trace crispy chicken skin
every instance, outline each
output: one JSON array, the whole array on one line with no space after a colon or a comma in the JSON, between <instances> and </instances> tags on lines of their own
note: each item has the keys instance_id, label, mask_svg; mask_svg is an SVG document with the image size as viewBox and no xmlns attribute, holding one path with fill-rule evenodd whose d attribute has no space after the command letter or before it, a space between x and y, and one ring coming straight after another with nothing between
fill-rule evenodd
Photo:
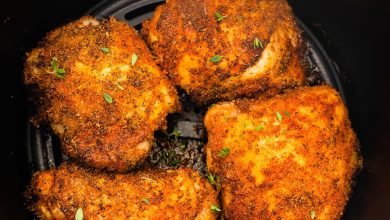
<instances>
[{"instance_id":1,"label":"crispy chicken skin","mask_svg":"<svg viewBox=\"0 0 390 220\"><path fill-rule=\"evenodd\" d=\"M205 117L205 123L208 133L208 143L206 147L207 163L210 172L218 174L221 180L222 196L225 218L233 219L340 219L351 191L351 184L353 176L362 161L358 153L357 139L351 127L346 108L337 92L328 86L305 87L276 96L268 100L264 99L252 100L241 100L220 103L209 109ZM220 153L223 148L229 148L230 152L226 157Z\"/></svg>"},{"instance_id":2,"label":"crispy chicken skin","mask_svg":"<svg viewBox=\"0 0 390 220\"><path fill-rule=\"evenodd\" d=\"M110 174L89 170L70 164L65 164L54 170L38 172L33 177L30 193L35 201L30 207L41 219L73 219L78 208L83 209L84 219L208 219L216 219L217 215L209 208L214 204L218 204L217 194L208 182L199 176L197 172L188 168L175 170L158 171L154 170L145 170L127 174Z\"/></svg>"},{"instance_id":3,"label":"crispy chicken skin","mask_svg":"<svg viewBox=\"0 0 390 220\"><path fill-rule=\"evenodd\" d=\"M166 128L166 117L169 112L173 112L179 108L179 104L176 90L154 62L146 45L133 28L129 27L126 23L118 21L113 18L99 22L91 17L85 17L49 32L38 47L29 53L25 66L25 83L31 86L37 96L39 112L34 121L38 124L47 120L61 141L62 148L67 155L90 166L102 169L121 171L126 171L145 159L150 150L154 130ZM63 79L58 69L63 69Z\"/></svg>"},{"instance_id":4,"label":"crispy chicken skin","mask_svg":"<svg viewBox=\"0 0 390 220\"><path fill-rule=\"evenodd\" d=\"M219 100L231 100L237 97L263 95L272 95L284 89L304 84L305 80L301 56L303 50L300 32L294 20L291 8L285 0L250 0L240 1L222 0L218 1L210 0L170 0L157 8L152 19L143 23L142 34L155 55L156 55L161 66L173 78L175 83L189 93L192 99L199 104L204 104ZM218 62L211 62L210 59L217 54L223 58ZM217 21L216 12L222 16L223 20ZM254 42L256 38L260 41L255 48Z\"/></svg>"}]
</instances>

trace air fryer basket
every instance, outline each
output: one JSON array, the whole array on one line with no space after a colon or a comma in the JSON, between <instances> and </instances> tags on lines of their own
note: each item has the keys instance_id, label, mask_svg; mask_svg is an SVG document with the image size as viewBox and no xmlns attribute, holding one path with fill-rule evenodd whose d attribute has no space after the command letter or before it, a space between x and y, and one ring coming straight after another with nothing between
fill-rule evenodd
<instances>
[{"instance_id":1,"label":"air fryer basket","mask_svg":"<svg viewBox=\"0 0 390 220\"><path fill-rule=\"evenodd\" d=\"M390 132L389 53L388 43L390 38L389 24L390 12L390 1L380 0L376 1L368 0L287 0L293 9L308 41L311 52L309 56L314 64L313 69L319 74L312 74L311 84L318 84L318 77L340 91L347 105L352 125L362 145L361 149L364 160L364 165L356 180L356 184L342 219L363 220L367 219L390 220L390 159L389 136ZM35 129L29 122L34 110L28 101L28 95L23 84L23 65L27 54L48 31L78 18L85 13L102 18L112 15L129 23L139 29L141 21L151 16L154 9L163 0L66 0L54 1L4 0L0 8L1 74L2 114L2 131L0 154L0 219L34 219L33 213L28 211L23 193L28 186L33 172L56 166L65 159L61 153L58 141L49 128ZM164 167L167 161L156 161L159 152L163 151L171 167L182 166L188 164L204 173L202 147L206 140L201 118L206 108L196 108L187 98L185 94L180 93L187 111L181 115L170 115L168 133L172 133L175 126L182 131L184 137L177 137L178 142L185 144L185 151L180 150L184 146L176 142L174 134L169 137L161 132L156 134L157 143L162 145L155 149L149 160L150 165ZM339 65L340 69L333 63L332 58ZM184 158L179 163L177 158ZM197 155L199 160L194 161ZM322 46L327 50L328 56Z\"/></svg>"},{"instance_id":2,"label":"air fryer basket","mask_svg":"<svg viewBox=\"0 0 390 220\"><path fill-rule=\"evenodd\" d=\"M207 171L203 149L204 144L207 143L207 137L202 120L208 106L201 107L194 104L183 91L179 91L180 97L183 107L183 112L179 114L168 115L168 130L166 133L162 132L155 132L156 140L152 151L147 160L146 166L152 166L160 168L173 168L182 166L191 167L199 171L201 175L205 175ZM347 98L339 76L341 75L337 66L329 57L324 48L319 41L307 26L296 16L296 21L303 31L303 36L306 42L308 50L306 57L309 64L310 73L306 76L310 85L316 85L326 83L337 89L346 103ZM63 161L69 159L61 153L58 139L52 132L49 126L43 126L39 128L34 127L30 122L27 126L27 136L26 145L28 165L31 173L56 167ZM141 23L152 16L155 8L165 1L161 0L123 0L119 1L102 1L86 13L99 19L103 19L112 16L124 21L138 30L141 28ZM30 105L29 117L33 115L34 110L32 105Z\"/></svg>"}]
</instances>

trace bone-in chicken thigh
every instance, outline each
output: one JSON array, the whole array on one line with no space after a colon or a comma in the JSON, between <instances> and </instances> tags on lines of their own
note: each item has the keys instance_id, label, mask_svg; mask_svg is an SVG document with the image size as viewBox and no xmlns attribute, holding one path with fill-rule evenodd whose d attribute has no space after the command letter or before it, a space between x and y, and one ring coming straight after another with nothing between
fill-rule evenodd
<instances>
[{"instance_id":1,"label":"bone-in chicken thigh","mask_svg":"<svg viewBox=\"0 0 390 220\"><path fill-rule=\"evenodd\" d=\"M233 0L170 0L157 8L152 19L144 22L142 31L145 38L160 64L178 86L182 87L197 104L204 104L219 100L231 100L238 97L251 97L277 94L285 89L305 84L303 61L301 56L303 49L300 31L295 22L291 8L285 0L247 0L243 1Z\"/></svg>"},{"instance_id":2,"label":"bone-in chicken thigh","mask_svg":"<svg viewBox=\"0 0 390 220\"><path fill-rule=\"evenodd\" d=\"M221 182L223 210L226 219L340 219L351 191L351 186L353 175L362 162L358 155L357 140L351 126L346 108L337 92L328 86L305 87L276 96L270 99L242 100L220 103L210 108L205 117L205 124L208 134L208 142L206 148L208 171L217 175Z\"/></svg>"},{"instance_id":3,"label":"bone-in chicken thigh","mask_svg":"<svg viewBox=\"0 0 390 220\"><path fill-rule=\"evenodd\" d=\"M219 214L212 211L212 206L220 207L217 200L217 194L210 184L195 171L188 168L183 169L159 171L155 170L144 170L126 174L119 174L99 172L79 167L72 164L65 164L56 169L38 172L33 177L29 192L33 199L30 208L42 219L75 219L76 212L82 212L85 219L185 219L212 220Z\"/></svg>"},{"instance_id":4,"label":"bone-in chicken thigh","mask_svg":"<svg viewBox=\"0 0 390 220\"><path fill-rule=\"evenodd\" d=\"M37 125L48 122L59 137L63 151L70 157L95 168L119 171L125 171L142 162L150 152L154 131L166 128L166 117L169 112L173 112L179 108L179 104L176 90L154 62L148 49L135 30L125 23L112 18L108 20L98 21L91 17L84 17L78 20L50 32L38 46L29 53L26 63L25 72L25 81L33 90L37 101L38 113L34 120Z\"/></svg>"}]
</instances>

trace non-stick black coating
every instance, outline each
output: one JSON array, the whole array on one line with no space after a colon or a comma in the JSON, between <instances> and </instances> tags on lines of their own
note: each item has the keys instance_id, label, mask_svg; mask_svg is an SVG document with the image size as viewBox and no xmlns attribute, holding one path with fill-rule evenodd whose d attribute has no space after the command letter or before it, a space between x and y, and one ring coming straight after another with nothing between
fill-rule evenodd
<instances>
[{"instance_id":1,"label":"non-stick black coating","mask_svg":"<svg viewBox=\"0 0 390 220\"><path fill-rule=\"evenodd\" d=\"M390 146L389 142L390 132L390 94L387 89L390 82L390 73L388 65L389 20L390 10L389 2L377 0L326 0L295 0L290 2L296 14L311 28L341 69L342 77L342 84L348 98L348 106L353 126L361 142L363 155L365 159L364 168L357 181L353 196L343 219L390 219ZM86 0L48 1L6 0L0 8L1 70L1 91L3 104L2 143L0 153L0 167L1 171L0 192L0 219L29 219L33 217L26 211L22 194L29 180L29 175L26 163L25 149L27 114L27 99L21 82L22 70L25 54L35 46L40 38L48 31L80 16L100 1Z\"/></svg>"}]
</instances>

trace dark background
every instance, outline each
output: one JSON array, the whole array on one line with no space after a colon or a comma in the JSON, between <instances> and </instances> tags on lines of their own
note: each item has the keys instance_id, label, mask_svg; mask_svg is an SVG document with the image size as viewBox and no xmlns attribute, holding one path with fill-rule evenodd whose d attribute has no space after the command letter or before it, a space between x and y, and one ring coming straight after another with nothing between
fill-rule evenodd
<instances>
[{"instance_id":1,"label":"dark background","mask_svg":"<svg viewBox=\"0 0 390 220\"><path fill-rule=\"evenodd\" d=\"M343 85L346 91L351 121L360 141L364 158L364 168L357 177L357 182L343 219L390 219L390 92L386 90L390 85L389 57L390 4L384 0L291 0L290 2L297 16L302 19L305 24L311 28L340 68L342 75ZM6 0L1 3L0 10L0 59L1 63L0 70L2 118L2 126L0 150L0 219L32 219L31 214L26 211L23 194L30 178L27 167L25 150L27 114L26 96L21 81L25 53L32 49L46 32L58 26L77 18L99 1L95 0L31 1Z\"/></svg>"}]
</instances>

